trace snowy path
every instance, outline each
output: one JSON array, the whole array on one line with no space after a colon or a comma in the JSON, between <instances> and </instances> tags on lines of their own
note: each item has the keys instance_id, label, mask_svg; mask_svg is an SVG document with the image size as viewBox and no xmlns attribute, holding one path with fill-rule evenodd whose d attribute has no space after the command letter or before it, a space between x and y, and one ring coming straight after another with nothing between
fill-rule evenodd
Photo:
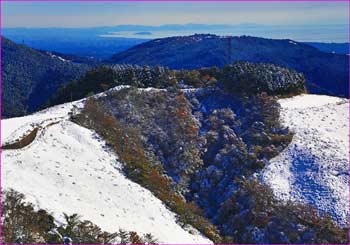
<instances>
[{"instance_id":1,"label":"snowy path","mask_svg":"<svg viewBox=\"0 0 350 245\"><path fill-rule=\"evenodd\" d=\"M18 150L3 150L2 155L2 188L12 188L26 195L28 201L32 202L38 207L46 209L51 212L58 221L63 221L62 213L72 214L76 213L100 226L104 231L115 232L120 228L130 231L135 231L140 234L151 233L162 243L211 243L211 241L196 232L192 234L180 227L175 221L175 214L169 211L151 192L126 178L120 171L121 166L114 154L105 149L104 142L88 129L79 126L67 120L67 116L72 104L68 103L29 116L2 121L2 140L10 142L17 136L22 135L36 125L59 119L59 123L46 128L42 131L30 145Z\"/></svg>"},{"instance_id":2,"label":"snowy path","mask_svg":"<svg viewBox=\"0 0 350 245\"><path fill-rule=\"evenodd\" d=\"M349 143L348 139L349 127L349 106L348 101L343 99L334 97L317 95L302 95L287 99L282 99L279 101L282 107L281 114L282 123L296 133L289 147L278 156L271 160L271 164L264 169L262 176L263 180L270 184L274 190L276 195L283 199L290 199L309 203L321 210L330 213L341 224L345 223L349 214Z\"/></svg>"}]
</instances>

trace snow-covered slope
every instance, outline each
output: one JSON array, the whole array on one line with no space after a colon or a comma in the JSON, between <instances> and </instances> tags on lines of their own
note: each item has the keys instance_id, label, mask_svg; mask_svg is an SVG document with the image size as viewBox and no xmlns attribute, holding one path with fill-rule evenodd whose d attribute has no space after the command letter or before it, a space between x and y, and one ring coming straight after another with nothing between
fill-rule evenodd
<instances>
[{"instance_id":1,"label":"snow-covered slope","mask_svg":"<svg viewBox=\"0 0 350 245\"><path fill-rule=\"evenodd\" d=\"M290 199L312 204L320 210L325 211L333 215L340 224L345 224L349 216L349 134L349 104L348 100L335 97L316 95L301 95L292 98L278 100L282 107L281 112L282 123L290 128L295 134L291 143L280 155L271 160L271 164L265 168L262 174L263 180L270 184L274 190L277 196L283 199Z\"/></svg>"},{"instance_id":2,"label":"snow-covered slope","mask_svg":"<svg viewBox=\"0 0 350 245\"><path fill-rule=\"evenodd\" d=\"M2 121L2 143L13 142L15 138L22 136L38 125L42 128L33 142L26 147L16 150L2 150L2 188L12 188L26 195L27 199L41 208L48 209L60 222L63 218L62 212L69 214L78 213L85 219L92 221L106 231L114 232L121 228L128 231L135 231L140 234L151 233L162 243L212 243L193 229L191 233L177 224L175 220L175 214L169 211L151 192L126 178L120 170L121 164L117 161L117 156L106 149L102 140L90 130L79 126L67 120L72 104L68 103L29 116L10 119Z\"/></svg>"}]
</instances>

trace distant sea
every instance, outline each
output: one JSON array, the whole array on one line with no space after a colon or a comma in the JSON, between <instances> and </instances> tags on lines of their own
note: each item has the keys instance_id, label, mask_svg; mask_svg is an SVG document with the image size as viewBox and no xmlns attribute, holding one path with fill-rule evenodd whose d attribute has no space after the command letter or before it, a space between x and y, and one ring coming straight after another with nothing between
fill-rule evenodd
<instances>
[{"instance_id":1,"label":"distant sea","mask_svg":"<svg viewBox=\"0 0 350 245\"><path fill-rule=\"evenodd\" d=\"M240 36L244 35L278 39L290 39L302 42L333 42L340 43L349 41L348 25L336 25L304 26L264 26L260 25L258 26L234 26L230 28L218 29L211 29L181 30L142 30L147 31L147 35L132 30L128 31L111 31L105 34L101 34L100 37L119 37L149 39L161 38L175 36L182 36L191 35L196 33L201 34L216 34L222 36L232 35L233 36Z\"/></svg>"}]
</instances>

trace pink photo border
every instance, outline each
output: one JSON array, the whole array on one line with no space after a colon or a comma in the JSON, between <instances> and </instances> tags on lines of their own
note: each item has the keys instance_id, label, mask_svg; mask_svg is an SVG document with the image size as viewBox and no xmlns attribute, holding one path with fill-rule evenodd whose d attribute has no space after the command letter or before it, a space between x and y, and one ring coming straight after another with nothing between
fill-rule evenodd
<instances>
[{"instance_id":1,"label":"pink photo border","mask_svg":"<svg viewBox=\"0 0 350 245\"><path fill-rule=\"evenodd\" d=\"M348 43L350 43L350 0L214 0L152 0L97 0L0 0L0 44L1 48L2 46L2 2L198 2L199 5L201 1L202 2L348 2ZM1 109L0 118L0 244L4 244L2 242L2 191L1 187L2 181L1 177L2 175L2 147L1 130L2 122L1 124L2 116L2 66L0 66L0 111ZM350 148L348 154L348 171L350 174ZM349 179L348 188L349 194L349 198L348 202L350 203L350 181ZM348 114L350 117L350 99L348 105ZM2 61L2 48L0 49L0 61ZM350 128L349 126L348 135L348 139L350 143ZM348 231L348 240L350 243L350 228ZM183 245L181 244L163 244L166 245ZM347 219L350 221L350 212ZM350 64L350 55L348 55L349 62ZM348 53L350 54L350 44ZM248 245L257 245L255 244L245 244ZM350 78L350 69L349 71L349 80ZM306 244L309 245L317 245L315 244ZM350 87L349 90L350 93Z\"/></svg>"}]
</instances>

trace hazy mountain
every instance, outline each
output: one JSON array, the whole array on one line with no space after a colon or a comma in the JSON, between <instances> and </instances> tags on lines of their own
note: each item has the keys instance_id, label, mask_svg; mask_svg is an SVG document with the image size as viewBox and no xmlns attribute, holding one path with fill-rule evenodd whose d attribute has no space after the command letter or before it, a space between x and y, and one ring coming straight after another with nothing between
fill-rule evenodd
<instances>
[{"instance_id":1,"label":"hazy mountain","mask_svg":"<svg viewBox=\"0 0 350 245\"><path fill-rule=\"evenodd\" d=\"M75 64L59 56L30 48L13 42L6 38L2 38L2 93L2 116L5 117L19 116L36 110L62 85L73 79L78 78L90 68L88 66Z\"/></svg>"},{"instance_id":2,"label":"hazy mountain","mask_svg":"<svg viewBox=\"0 0 350 245\"><path fill-rule=\"evenodd\" d=\"M160 65L175 69L191 69L203 67L216 66L222 67L229 62L241 61L270 63L293 69L304 74L307 81L306 85L309 92L314 93L342 96L349 96L349 87L348 83L349 65L348 56L323 52L316 48L306 44L297 42L290 40L277 40L245 36L237 37L230 38L207 34L199 34L201 35L182 36L157 39L140 44L120 53L116 54L108 61L112 63L119 63L145 65ZM228 54L231 49L230 58Z\"/></svg>"}]
</instances>

